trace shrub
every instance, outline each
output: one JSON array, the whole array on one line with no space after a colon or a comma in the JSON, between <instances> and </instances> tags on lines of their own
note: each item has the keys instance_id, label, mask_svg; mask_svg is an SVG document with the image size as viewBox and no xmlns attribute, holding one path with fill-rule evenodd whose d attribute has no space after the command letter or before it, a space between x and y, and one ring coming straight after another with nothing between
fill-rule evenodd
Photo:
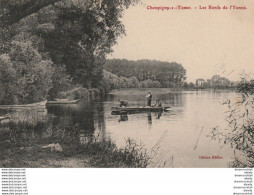
<instances>
[{"instance_id":1,"label":"shrub","mask_svg":"<svg viewBox=\"0 0 254 195\"><path fill-rule=\"evenodd\" d=\"M47 95L49 90L52 86L52 62L49 60L43 60L41 55L38 52L33 46L31 42L25 42L13 41L11 51L6 55L0 55L0 83L4 89L4 104L16 104L31 103L41 101L45 99Z\"/></svg>"},{"instance_id":2,"label":"shrub","mask_svg":"<svg viewBox=\"0 0 254 195\"><path fill-rule=\"evenodd\" d=\"M151 162L151 158L145 149L144 149L142 144L138 144L133 140L129 138L126 140L126 144L123 148L118 148L115 143L108 139L101 140L91 139L90 141L83 145L82 150L82 152L91 156L92 157L91 162L92 165L98 167L125 167L144 168L148 166Z\"/></svg>"},{"instance_id":3,"label":"shrub","mask_svg":"<svg viewBox=\"0 0 254 195\"><path fill-rule=\"evenodd\" d=\"M235 100L228 99L224 103L228 108L226 120L228 123L228 128L213 128L211 138L215 140L223 140L224 144L229 144L236 150L240 151L240 154L237 156L235 152L235 160L229 164L232 167L254 167L254 107L254 96L253 98L254 90L254 85L250 82L245 79L241 79L243 80L238 84L237 89L238 94L239 92L239 97Z\"/></svg>"},{"instance_id":4,"label":"shrub","mask_svg":"<svg viewBox=\"0 0 254 195\"><path fill-rule=\"evenodd\" d=\"M89 97L89 90L81 86L76 86L75 88L62 92L59 93L61 99L62 98L66 98L70 100L85 98Z\"/></svg>"}]
</instances>

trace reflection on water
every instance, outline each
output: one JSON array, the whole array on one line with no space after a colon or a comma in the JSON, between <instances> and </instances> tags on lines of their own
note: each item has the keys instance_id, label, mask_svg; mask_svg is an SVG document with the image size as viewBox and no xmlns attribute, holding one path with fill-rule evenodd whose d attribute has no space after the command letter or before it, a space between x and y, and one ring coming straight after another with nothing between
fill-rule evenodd
<instances>
[{"instance_id":1,"label":"reflection on water","mask_svg":"<svg viewBox=\"0 0 254 195\"><path fill-rule=\"evenodd\" d=\"M128 114L126 113L122 114L120 114L120 118L119 118L118 122L127 121L128 121Z\"/></svg>"},{"instance_id":2,"label":"reflection on water","mask_svg":"<svg viewBox=\"0 0 254 195\"><path fill-rule=\"evenodd\" d=\"M152 125L152 117L150 112L148 113L147 114L148 120L148 124L151 125Z\"/></svg>"},{"instance_id":3,"label":"reflection on water","mask_svg":"<svg viewBox=\"0 0 254 195\"><path fill-rule=\"evenodd\" d=\"M2 133L11 128L13 139L18 138L26 139L56 137L73 136L78 138L81 143L86 143L91 137L96 136L102 139L109 138L116 142L117 145L121 146L125 143L125 139L129 137L142 142L149 150L158 144L161 154L160 159L161 162L167 158L174 159L174 162L170 161L170 167L227 167L227 163L231 160L232 152L232 148L223 147L218 143L210 140L207 136L211 128L220 125L224 125L224 109L220 103L222 99L234 94L235 93L224 91L171 91L168 89L152 89L153 100L160 99L163 106L170 105L172 106L171 110L159 113L153 112L134 114L111 115L111 107L118 106L118 99L128 100L130 106L142 106L146 105L146 100L145 96L148 91L142 90L129 90L117 90L107 95L105 99L93 102L81 101L77 104L69 105L52 105L43 110L25 110L27 111L20 110L12 112L1 110L0 115L8 114L11 118L9 124L1 124L1 140L7 139L9 135ZM223 160L200 160L198 156L211 156L218 155L223 156Z\"/></svg>"}]
</instances>

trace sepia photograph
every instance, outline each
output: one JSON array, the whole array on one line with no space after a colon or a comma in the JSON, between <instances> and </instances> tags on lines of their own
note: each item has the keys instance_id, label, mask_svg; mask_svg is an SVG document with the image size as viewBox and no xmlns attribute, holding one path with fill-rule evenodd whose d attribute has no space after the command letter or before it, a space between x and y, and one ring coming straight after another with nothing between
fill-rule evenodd
<instances>
[{"instance_id":1,"label":"sepia photograph","mask_svg":"<svg viewBox=\"0 0 254 195\"><path fill-rule=\"evenodd\" d=\"M250 1L206 0L0 0L0 168L254 168L254 66L253 62L254 46L254 3Z\"/></svg>"}]
</instances>

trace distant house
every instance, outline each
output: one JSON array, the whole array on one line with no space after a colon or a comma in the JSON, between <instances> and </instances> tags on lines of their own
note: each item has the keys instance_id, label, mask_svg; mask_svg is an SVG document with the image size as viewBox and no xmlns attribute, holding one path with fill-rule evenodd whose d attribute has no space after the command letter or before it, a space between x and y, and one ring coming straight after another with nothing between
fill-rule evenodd
<instances>
[{"instance_id":1,"label":"distant house","mask_svg":"<svg viewBox=\"0 0 254 195\"><path fill-rule=\"evenodd\" d=\"M200 78L198 79L196 79L196 87L204 87L205 81L204 79Z\"/></svg>"}]
</instances>

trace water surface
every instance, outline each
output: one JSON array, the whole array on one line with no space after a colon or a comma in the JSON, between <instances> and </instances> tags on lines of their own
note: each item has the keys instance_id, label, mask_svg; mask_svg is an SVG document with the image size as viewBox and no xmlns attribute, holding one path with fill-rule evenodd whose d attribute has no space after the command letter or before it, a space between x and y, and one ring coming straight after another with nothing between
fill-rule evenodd
<instances>
[{"instance_id":1,"label":"water surface","mask_svg":"<svg viewBox=\"0 0 254 195\"><path fill-rule=\"evenodd\" d=\"M30 117L27 123L30 124L30 133L21 136L38 137L36 138L51 136L54 129L64 129L68 132L79 130L79 134L81 141L87 137L96 136L103 138L110 138L120 147L124 146L126 138L131 138L143 144L149 152L152 148L157 148L156 162L156 166L177 167L227 167L233 156L233 149L226 145L210 139L207 135L210 134L212 128L226 125L225 120L225 115L226 107L220 104L229 97L237 95L233 92L222 90L216 91L212 90L194 91L173 91L169 89L151 89L153 97L153 104L158 97L164 105L172 105L171 111L160 113L143 113L123 115L111 115L111 107L118 105L117 99L127 100L130 106L142 106L146 104L145 96L148 90L132 89L125 89L112 91L103 99L92 102L84 100L75 105L59 105L47 107L47 110L28 112ZM219 155L220 159L200 159L200 157L211 157ZM17 121L20 121L23 114L17 114Z\"/></svg>"}]
</instances>

